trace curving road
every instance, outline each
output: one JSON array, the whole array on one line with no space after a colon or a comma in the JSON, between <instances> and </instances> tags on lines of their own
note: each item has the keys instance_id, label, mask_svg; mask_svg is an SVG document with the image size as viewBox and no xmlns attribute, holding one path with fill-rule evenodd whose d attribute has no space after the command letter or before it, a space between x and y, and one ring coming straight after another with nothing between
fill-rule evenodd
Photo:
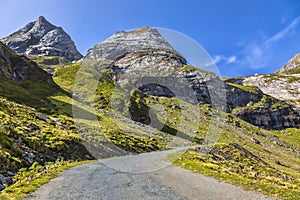
<instances>
[{"instance_id":1,"label":"curving road","mask_svg":"<svg viewBox=\"0 0 300 200\"><path fill-rule=\"evenodd\" d=\"M166 155L176 150L164 151L116 158L112 158L67 169L56 178L52 179L49 183L42 186L35 192L30 195L26 200L44 200L48 199L53 200L83 200L87 199L96 200L168 200L183 200L187 199L204 200L263 200L275 199L252 191L244 191L241 187L232 185L198 174L192 172L172 165L165 159Z\"/></svg>"}]
</instances>

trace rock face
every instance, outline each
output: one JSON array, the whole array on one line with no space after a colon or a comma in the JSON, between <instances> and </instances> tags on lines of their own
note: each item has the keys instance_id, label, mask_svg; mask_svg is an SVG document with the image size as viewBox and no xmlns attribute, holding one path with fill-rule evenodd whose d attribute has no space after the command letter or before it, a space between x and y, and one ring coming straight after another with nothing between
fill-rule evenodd
<instances>
[{"instance_id":1,"label":"rock face","mask_svg":"<svg viewBox=\"0 0 300 200\"><path fill-rule=\"evenodd\" d=\"M82 58L82 55L78 51L74 43L68 34L60 27L55 26L48 22L45 18L41 16L36 22L31 22L16 32L7 37L1 39L1 41L14 51L17 53L27 55L52 56L60 56L68 58L70 60L78 60Z\"/></svg>"},{"instance_id":2,"label":"rock face","mask_svg":"<svg viewBox=\"0 0 300 200\"><path fill-rule=\"evenodd\" d=\"M20 56L15 53L2 43L0 41L0 75L2 75L6 77L14 80L18 82L26 80L43 81L50 83L54 83L50 75L46 72L40 68L38 66L36 63L30 60L24 56Z\"/></svg>"},{"instance_id":3,"label":"rock face","mask_svg":"<svg viewBox=\"0 0 300 200\"><path fill-rule=\"evenodd\" d=\"M249 91L231 84L227 84L226 87L226 96L228 108L229 111L237 107L243 107L253 103L253 102L257 102L261 100L263 96L263 92L258 88L253 88L253 90L251 91Z\"/></svg>"},{"instance_id":4,"label":"rock face","mask_svg":"<svg viewBox=\"0 0 300 200\"><path fill-rule=\"evenodd\" d=\"M266 129L282 129L286 128L295 127L300 128L300 116L298 112L290 105L283 101L279 100L265 96L258 102L246 105L245 107L239 107L233 110L232 113L243 120L260 127Z\"/></svg>"},{"instance_id":5,"label":"rock face","mask_svg":"<svg viewBox=\"0 0 300 200\"><path fill-rule=\"evenodd\" d=\"M225 111L231 112L242 119L255 125L268 129L279 129L289 127L299 127L300 117L293 107L282 101L277 100L264 94L262 89L255 87L250 87L241 85L242 81L235 79L238 83L224 83L216 74L194 67L186 65L186 61L160 34L156 29L146 27L127 32L118 32L100 44L89 50L84 62L96 65L98 70L102 72L121 86L121 88L128 88L128 91L132 90L132 86L146 95L161 97L177 97L194 104L210 104L215 108L220 108ZM143 120L138 117L131 119L143 123ZM100 64L97 66L97 62L106 64ZM143 95L140 94L141 100Z\"/></svg>"},{"instance_id":6,"label":"rock face","mask_svg":"<svg viewBox=\"0 0 300 200\"><path fill-rule=\"evenodd\" d=\"M258 75L246 77L239 79L239 82L244 85L255 86L256 86L261 89L264 93L274 97L281 100L286 101L294 105L299 111L300 109L300 74L267 74L265 75Z\"/></svg>"},{"instance_id":7,"label":"rock face","mask_svg":"<svg viewBox=\"0 0 300 200\"><path fill-rule=\"evenodd\" d=\"M288 61L288 63L276 71L275 72L275 73L280 74L285 73L289 74L300 73L300 54L298 54L293 57L293 58Z\"/></svg>"},{"instance_id":8,"label":"rock face","mask_svg":"<svg viewBox=\"0 0 300 200\"><path fill-rule=\"evenodd\" d=\"M254 75L252 76L235 78L230 81L232 83L247 87L250 86L259 88L264 94L271 95L269 96L265 95L251 102L248 106L234 110L235 115L251 123L264 128L271 129L271 128L278 129L292 127L300 127L300 80L299 67L300 55L298 54L285 65L273 74ZM234 91L233 96L236 94Z\"/></svg>"}]
</instances>

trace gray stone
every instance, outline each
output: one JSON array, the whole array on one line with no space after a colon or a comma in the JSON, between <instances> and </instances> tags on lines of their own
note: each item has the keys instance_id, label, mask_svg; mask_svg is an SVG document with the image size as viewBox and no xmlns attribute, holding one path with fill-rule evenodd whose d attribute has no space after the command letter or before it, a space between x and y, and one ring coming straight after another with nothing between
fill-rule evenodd
<instances>
[{"instance_id":1,"label":"gray stone","mask_svg":"<svg viewBox=\"0 0 300 200\"><path fill-rule=\"evenodd\" d=\"M14 176L16 174L14 172L10 171L9 171L6 173L10 176Z\"/></svg>"}]
</instances>

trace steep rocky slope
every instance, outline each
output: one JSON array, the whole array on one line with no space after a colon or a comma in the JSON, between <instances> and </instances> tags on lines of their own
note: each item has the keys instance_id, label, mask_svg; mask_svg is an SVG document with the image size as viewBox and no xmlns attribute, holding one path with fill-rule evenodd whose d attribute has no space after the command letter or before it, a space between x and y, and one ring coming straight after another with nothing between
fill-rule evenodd
<instances>
[{"instance_id":1,"label":"steep rocky slope","mask_svg":"<svg viewBox=\"0 0 300 200\"><path fill-rule=\"evenodd\" d=\"M232 84L239 88L241 87L247 89L252 88L252 95L250 96L256 97L254 101L249 101L248 103L233 109L232 113L244 120L255 125L259 126L263 128L272 129L279 129L293 127L299 127L300 119L298 106L297 108L299 95L296 93L298 90L297 86L299 82L290 83L288 78L284 76L278 76L279 78L274 80L274 76L277 77L277 75L256 75L254 76L246 77L242 77L226 80L227 84ZM258 89L260 92L255 92L254 88ZM234 91L233 96L238 95Z\"/></svg>"},{"instance_id":2,"label":"steep rocky slope","mask_svg":"<svg viewBox=\"0 0 300 200\"><path fill-rule=\"evenodd\" d=\"M0 75L13 79L18 82L21 81L29 80L40 81L44 81L48 83L54 83L52 80L51 76L43 70L39 68L37 64L33 62L24 56L20 56L18 55L7 47L2 43L0 41Z\"/></svg>"},{"instance_id":3,"label":"steep rocky slope","mask_svg":"<svg viewBox=\"0 0 300 200\"><path fill-rule=\"evenodd\" d=\"M88 52L86 57L91 59L104 60L116 60L127 54L140 51L154 50L162 50L178 54L173 48L160 34L155 28L145 27L126 32L122 31L118 32L113 35L100 44L96 45L91 49ZM184 59L181 57L179 58L183 60L180 62L185 62Z\"/></svg>"},{"instance_id":4,"label":"steep rocky slope","mask_svg":"<svg viewBox=\"0 0 300 200\"><path fill-rule=\"evenodd\" d=\"M193 100L198 100L204 103L210 103L209 91L206 83L210 81L219 81L221 85L220 79L214 74L206 71L202 71L197 68L191 67L186 65L186 60L177 52L170 45L160 34L156 29L146 27L127 32L119 32L109 38L102 43L89 50L85 60L87 62L96 60L99 61L105 61L110 64L103 69L99 68L104 72L109 71L110 78L120 83L129 82L136 87L149 94L157 96L164 96L171 97L176 95L190 97L190 98L197 97ZM198 87L199 92L195 95L185 93L188 92L194 92L194 88L188 89L189 85L194 87ZM169 86L169 89L164 88ZM164 85L166 87L160 87Z\"/></svg>"},{"instance_id":5,"label":"steep rocky slope","mask_svg":"<svg viewBox=\"0 0 300 200\"><path fill-rule=\"evenodd\" d=\"M281 100L286 101L296 106L299 111L300 103L300 69L299 71L300 65L300 54L297 54L294 58L290 59L287 64L282 67L272 74L257 75L246 77L242 77L238 78L233 82L240 84L254 86L256 86L261 89L264 93L272 96L276 98Z\"/></svg>"},{"instance_id":6,"label":"steep rocky slope","mask_svg":"<svg viewBox=\"0 0 300 200\"><path fill-rule=\"evenodd\" d=\"M42 16L35 21L28 24L24 27L12 34L6 37L1 39L1 41L14 51L17 53L27 55L55 56L60 56L65 57L71 60L79 60L82 56L78 51L74 43L69 35L60 27L55 26L49 22Z\"/></svg>"}]
</instances>

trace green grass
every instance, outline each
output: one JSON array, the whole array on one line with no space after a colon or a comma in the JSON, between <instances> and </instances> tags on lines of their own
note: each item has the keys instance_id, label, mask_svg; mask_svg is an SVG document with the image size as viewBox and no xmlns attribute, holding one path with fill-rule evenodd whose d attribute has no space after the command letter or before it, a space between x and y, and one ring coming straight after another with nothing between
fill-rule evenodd
<instances>
[{"instance_id":1,"label":"green grass","mask_svg":"<svg viewBox=\"0 0 300 200\"><path fill-rule=\"evenodd\" d=\"M174 164L193 171L199 173L209 176L213 176L219 180L223 180L229 183L240 185L246 189L251 190L256 190L265 194L277 197L278 198L294 200L298 199L300 194L300 176L299 171L294 170L293 172L288 172L269 164L239 145L234 143L227 144L216 144L210 152L209 154L201 154L201 148L192 149L181 155L170 155L170 160L173 160Z\"/></svg>"},{"instance_id":2,"label":"green grass","mask_svg":"<svg viewBox=\"0 0 300 200\"><path fill-rule=\"evenodd\" d=\"M17 200L28 197L29 194L37 189L42 185L48 183L50 179L54 178L64 170L68 168L83 164L92 161L71 162L67 162L62 160L58 160L55 162L49 162L44 165L40 165L40 164L36 162L29 168L21 168L18 173L14 177L13 184L8 187L0 193L0 199L7 200Z\"/></svg>"},{"instance_id":3,"label":"green grass","mask_svg":"<svg viewBox=\"0 0 300 200\"><path fill-rule=\"evenodd\" d=\"M82 62L78 62L76 63L55 68L54 81L61 86L64 90L68 91L73 88L74 83L77 73L79 69L82 64Z\"/></svg>"},{"instance_id":4,"label":"green grass","mask_svg":"<svg viewBox=\"0 0 300 200\"><path fill-rule=\"evenodd\" d=\"M50 113L55 112L56 106L50 102L51 96L61 95L64 96L71 96L55 85L42 82L32 81L29 80L18 83L13 80L0 76L1 85L0 86L0 96L6 98L11 101L31 107L32 107L42 112Z\"/></svg>"},{"instance_id":5,"label":"green grass","mask_svg":"<svg viewBox=\"0 0 300 200\"><path fill-rule=\"evenodd\" d=\"M26 106L14 103L0 97L0 109L1 107L0 115L1 123L0 132L1 136L0 143L0 149L1 153L0 158L0 169L6 172L7 170L14 171L18 170L20 167L29 165L29 163L23 155L29 149L33 152L35 151L37 155L47 156L55 160L59 154L66 159L86 159L86 155L90 154L85 149L81 142L81 139L77 133L73 130L66 128L71 126L73 122L69 117L61 115L54 117L49 117L45 120L40 116L45 115L38 112L34 109ZM56 119L60 123L55 123Z\"/></svg>"},{"instance_id":6,"label":"green grass","mask_svg":"<svg viewBox=\"0 0 300 200\"><path fill-rule=\"evenodd\" d=\"M174 154L170 155L170 159L174 164L184 168L189 169L195 172L214 177L219 180L222 180L232 184L240 185L246 189L251 190L256 190L270 196L274 196L278 198L294 200L298 199L300 194L300 174L299 170L300 160L299 155L300 145L299 129L288 129L284 131L269 131L258 128L239 119L234 116L228 115L226 118L226 124L223 128L219 139L208 154L201 153L207 148L205 141L206 131L199 132L195 142L205 145L201 147L192 149L182 154ZM252 138L260 141L260 145L255 143ZM237 121L239 121L239 126L235 126Z\"/></svg>"},{"instance_id":7,"label":"green grass","mask_svg":"<svg viewBox=\"0 0 300 200\"><path fill-rule=\"evenodd\" d=\"M56 68L70 64L71 62L67 59L63 57L55 56L38 56L28 55L27 57L35 62L43 69L49 73L51 73L52 74L55 70Z\"/></svg>"},{"instance_id":8,"label":"green grass","mask_svg":"<svg viewBox=\"0 0 300 200\"><path fill-rule=\"evenodd\" d=\"M278 131L274 131L274 134L279 138L280 138L284 139L285 143L291 147L295 148L296 149L300 150L300 130L296 128L287 128L289 129ZM300 154L300 151L299 152Z\"/></svg>"},{"instance_id":9,"label":"green grass","mask_svg":"<svg viewBox=\"0 0 300 200\"><path fill-rule=\"evenodd\" d=\"M85 160L93 158L83 144L81 138L76 132L72 117L72 100L69 94L54 84L45 82L33 81L28 80L17 83L17 82L6 77L0 76L1 83L0 88L0 118L1 122L0 131L0 174L7 176L8 171L17 172L20 168L29 167L33 161L43 159L42 163L50 161L54 161L59 157L69 160Z\"/></svg>"},{"instance_id":10,"label":"green grass","mask_svg":"<svg viewBox=\"0 0 300 200\"><path fill-rule=\"evenodd\" d=\"M237 84L229 83L231 82L226 82L226 84L227 84L235 88L236 88L249 92L257 94L260 94L261 93L258 87L254 86L246 86Z\"/></svg>"},{"instance_id":11,"label":"green grass","mask_svg":"<svg viewBox=\"0 0 300 200\"><path fill-rule=\"evenodd\" d=\"M191 72L198 71L203 73L214 74L212 72L202 69L201 68L188 65L184 65L183 67L178 70L183 71Z\"/></svg>"}]
</instances>

